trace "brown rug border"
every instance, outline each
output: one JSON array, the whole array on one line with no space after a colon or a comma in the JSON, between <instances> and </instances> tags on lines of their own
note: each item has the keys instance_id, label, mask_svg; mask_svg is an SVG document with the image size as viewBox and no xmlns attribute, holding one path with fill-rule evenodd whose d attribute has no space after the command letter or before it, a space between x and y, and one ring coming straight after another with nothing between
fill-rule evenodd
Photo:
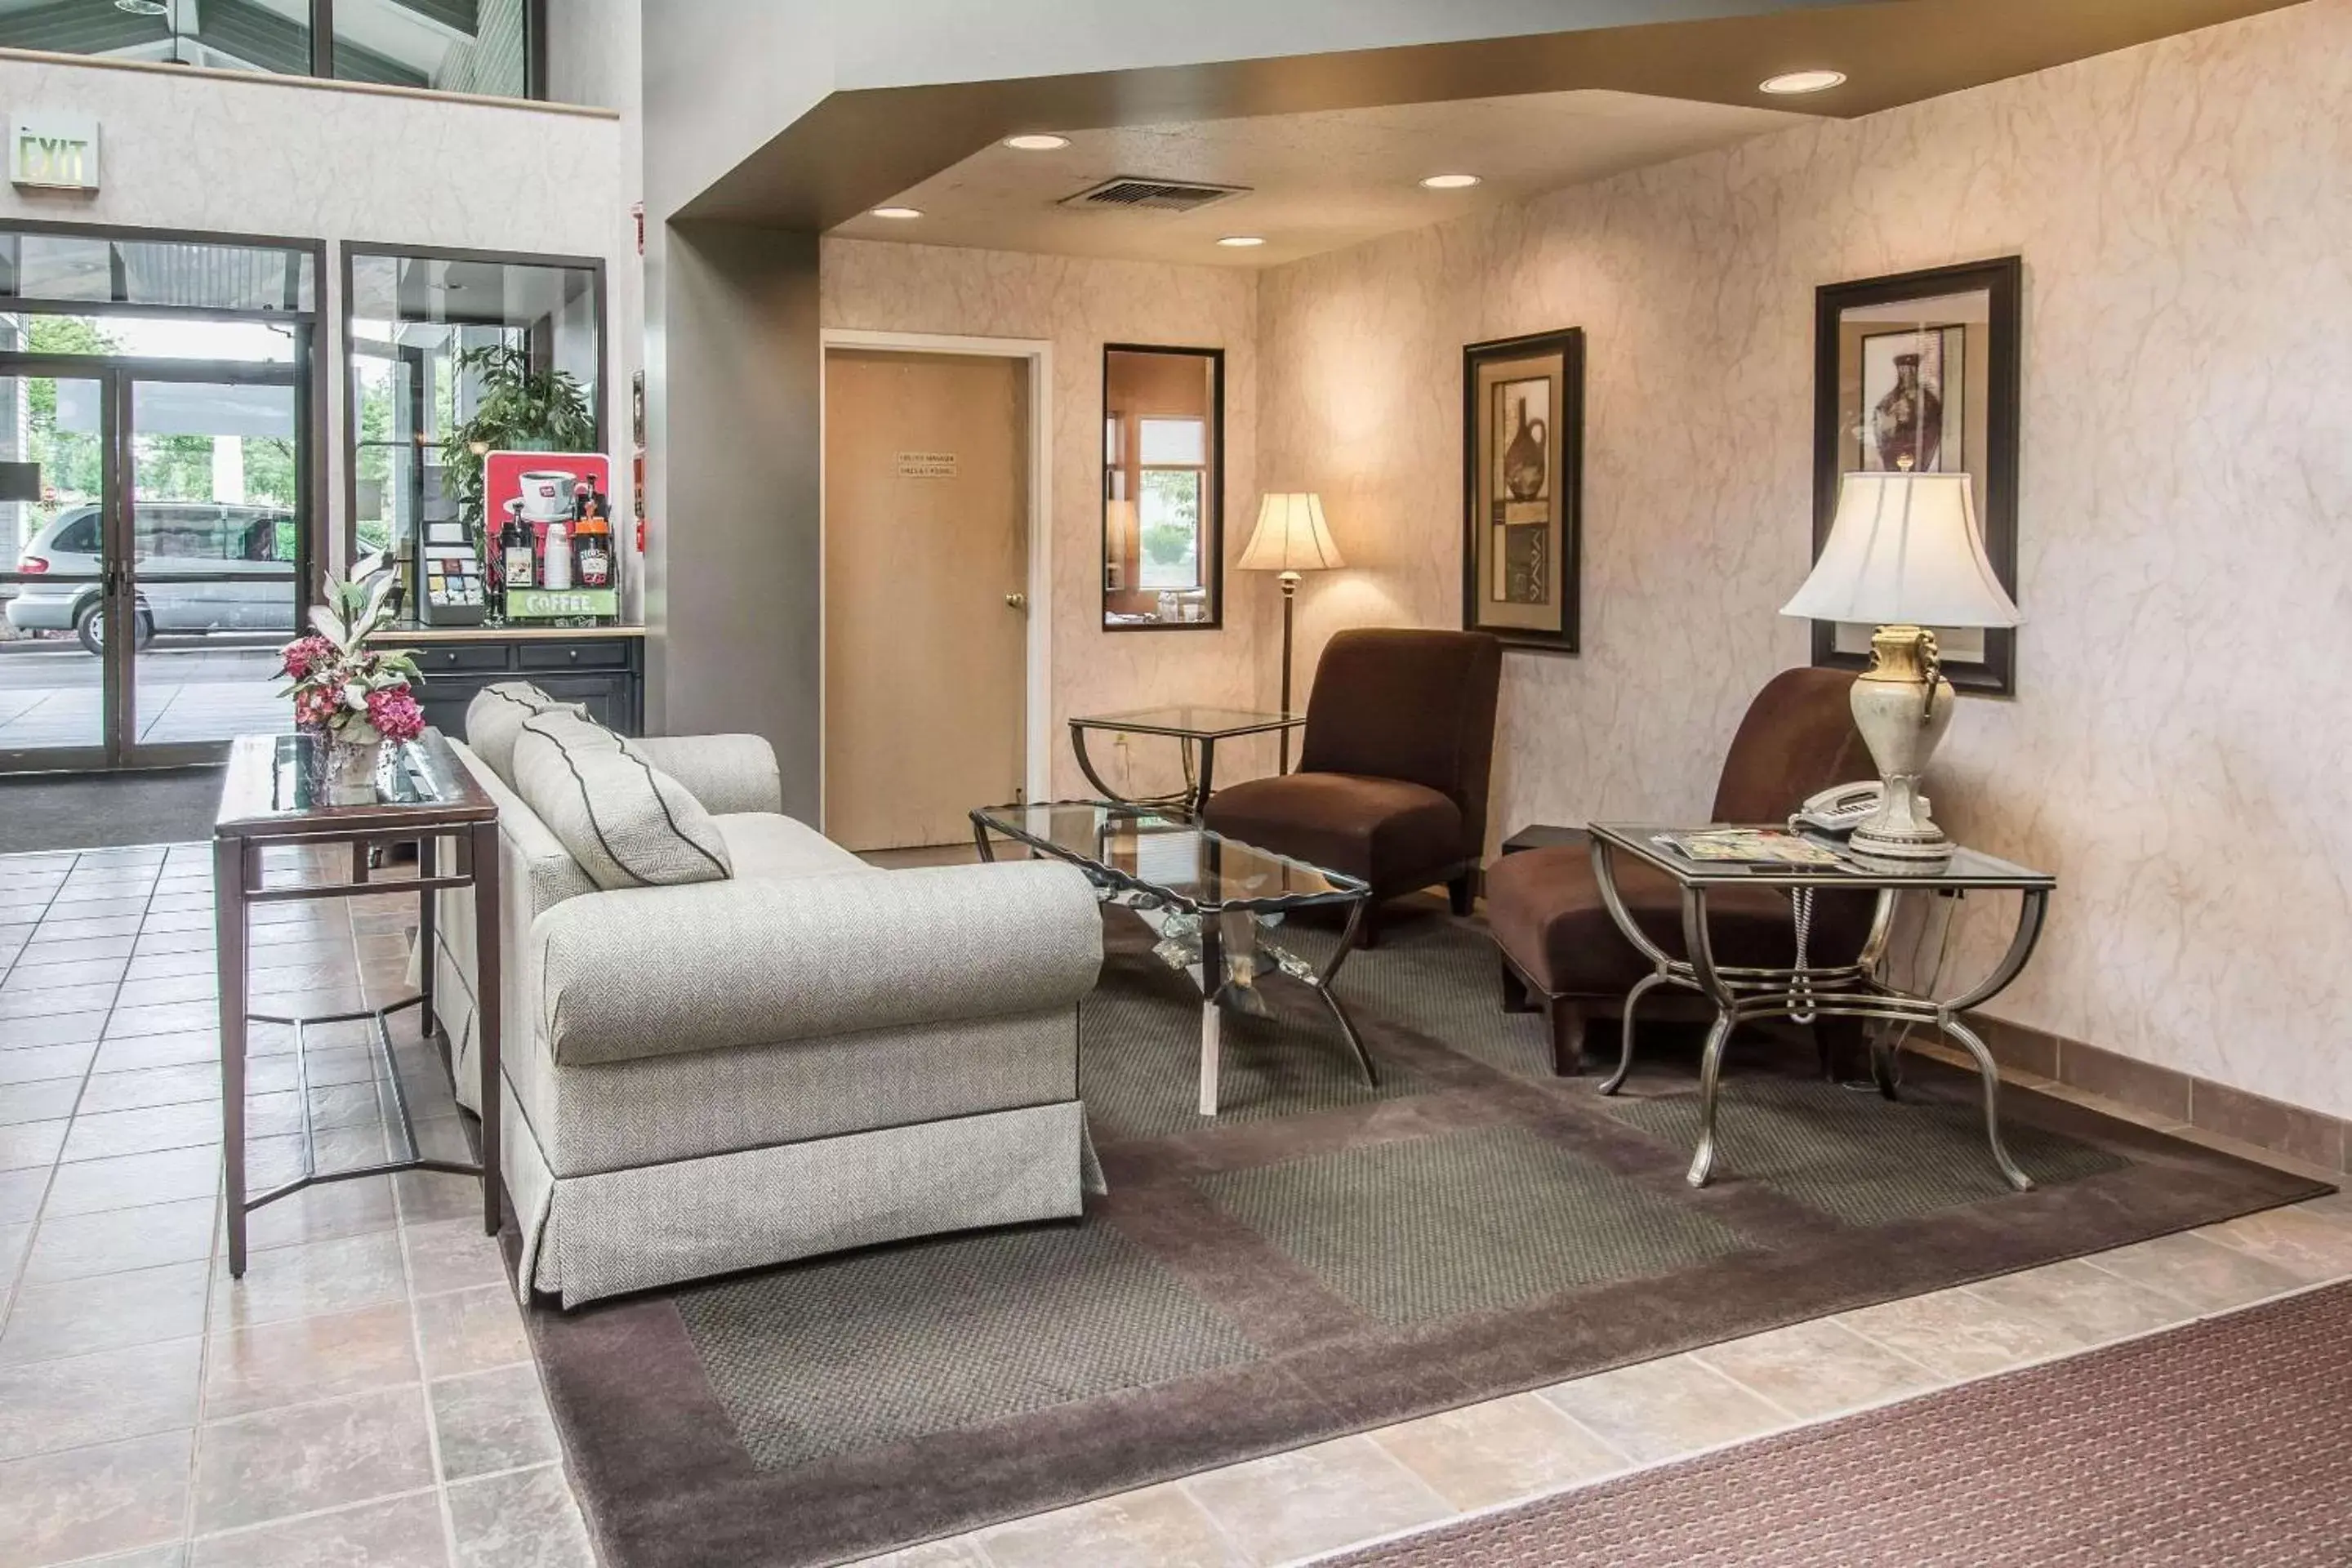
<instances>
[{"instance_id":1,"label":"brown rug border","mask_svg":"<svg viewBox=\"0 0 2352 1568\"><path fill-rule=\"evenodd\" d=\"M1088 1205L1190 1281L1202 1268L1218 1273L1216 1300L1267 1352L1262 1362L775 1473L751 1465L666 1293L524 1315L584 1510L610 1568L781 1568L850 1560L1813 1318L2093 1253L2318 1195L2334 1188L2027 1089L2004 1086L2003 1115L2125 1153L2134 1164L2069 1184L2000 1198L1999 1225L1971 1206L1860 1230L1821 1247L1822 1217L1756 1184L1725 1181L1695 1194L1681 1184L1685 1158L1574 1096L1591 1078L1540 1083L1519 1079L1400 1027L1360 1015L1357 1023L1377 1055L1410 1063L1436 1081L1424 1095L1101 1145L1111 1193ZM1414 1331L1372 1325L1266 1244L1253 1254L1264 1268L1237 1279L1233 1265L1249 1233L1206 1205L1166 1201L1192 1175L1468 1126L1512 1123L1574 1134L1576 1148L1642 1184L1676 1192L1770 1246L1675 1273L1671 1296L1654 1279L1612 1282ZM1931 1058L1906 1060L1913 1087L1973 1083ZM1109 962L1137 962L1130 942L1111 942ZM1801 1255L1779 1239L1794 1226L1809 1237Z\"/></svg>"},{"instance_id":2,"label":"brown rug border","mask_svg":"<svg viewBox=\"0 0 2352 1568\"><path fill-rule=\"evenodd\" d=\"M1555 1562L1547 1535L1601 1540L1606 1528L1598 1516L1632 1508L1658 1520L1692 1518L1703 1510L1673 1500L1729 1478L1742 1496L1793 1495L1811 1487L1820 1466L1808 1461L1825 1447L1872 1444L1889 1432L1945 1419L1954 1407L1984 1407L1988 1418L2017 1406L2016 1394L2134 1369L2151 1387L2167 1384L2163 1367L2190 1360L2208 1365L2227 1355L2231 1345L2266 1335L2280 1320L2320 1319L2337 1339L2352 1318L2352 1283L2337 1282L2309 1287L2239 1310L2168 1327L2058 1359L1952 1384L1826 1421L1814 1422L1496 1509L1317 1560L1327 1568L1460 1568L1493 1563ZM2007 1431L1989 1418L1974 1423L1991 1452L1988 1467L1997 1467ZM1897 1542L1905 1555L1884 1561L1914 1563L1985 1561L1979 1555L1919 1557ZM2338 1551L2352 1550L2352 1491L2338 1491L2346 1529ZM2175 1559L2130 1558L2136 1563L2210 1562L2202 1554ZM1525 1527L1559 1521L1533 1540L1516 1540ZM2338 1563L2342 1555L2295 1561ZM2239 1513L2230 1522L2242 1531L2248 1521Z\"/></svg>"}]
</instances>

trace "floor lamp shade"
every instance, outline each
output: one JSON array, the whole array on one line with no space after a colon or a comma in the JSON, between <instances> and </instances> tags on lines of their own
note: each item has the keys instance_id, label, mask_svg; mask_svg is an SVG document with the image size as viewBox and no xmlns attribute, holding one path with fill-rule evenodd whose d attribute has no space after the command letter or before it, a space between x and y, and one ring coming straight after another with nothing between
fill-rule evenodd
<instances>
[{"instance_id":1,"label":"floor lamp shade","mask_svg":"<svg viewBox=\"0 0 2352 1568\"><path fill-rule=\"evenodd\" d=\"M1295 595L1303 572L1340 567L1344 563L1332 538L1318 494L1311 492L1269 492L1263 497L1257 521L1238 564L1241 569L1278 572L1283 595L1280 707L1286 714L1291 709ZM1288 773L1290 735L1285 729L1279 742L1279 769Z\"/></svg>"},{"instance_id":2,"label":"floor lamp shade","mask_svg":"<svg viewBox=\"0 0 2352 1568\"><path fill-rule=\"evenodd\" d=\"M1256 523L1238 564L1241 569L1294 573L1339 567L1344 564L1331 535L1319 496L1310 491L1265 494Z\"/></svg>"}]
</instances>

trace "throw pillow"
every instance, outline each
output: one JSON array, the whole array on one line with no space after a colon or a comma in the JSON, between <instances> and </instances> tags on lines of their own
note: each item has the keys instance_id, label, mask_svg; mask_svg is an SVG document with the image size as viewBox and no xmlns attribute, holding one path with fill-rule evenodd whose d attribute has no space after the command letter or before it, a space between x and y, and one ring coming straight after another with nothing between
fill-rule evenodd
<instances>
[{"instance_id":1,"label":"throw pillow","mask_svg":"<svg viewBox=\"0 0 2352 1568\"><path fill-rule=\"evenodd\" d=\"M689 792L619 736L572 712L548 710L525 719L513 746L513 788L600 889L693 883L731 878L731 860L714 821Z\"/></svg>"},{"instance_id":2,"label":"throw pillow","mask_svg":"<svg viewBox=\"0 0 2352 1568\"><path fill-rule=\"evenodd\" d=\"M530 682L516 680L498 682L484 689L469 702L465 720L466 744L510 788L514 783L512 762L515 742L527 720L543 711L562 710L586 715L575 705L562 703Z\"/></svg>"}]
</instances>

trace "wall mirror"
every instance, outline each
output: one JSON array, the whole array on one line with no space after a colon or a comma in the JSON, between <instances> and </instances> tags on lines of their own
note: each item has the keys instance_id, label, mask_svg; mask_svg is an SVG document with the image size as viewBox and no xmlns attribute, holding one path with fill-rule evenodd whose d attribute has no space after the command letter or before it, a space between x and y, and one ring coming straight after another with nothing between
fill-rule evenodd
<instances>
[{"instance_id":1,"label":"wall mirror","mask_svg":"<svg viewBox=\"0 0 2352 1568\"><path fill-rule=\"evenodd\" d=\"M1222 492L1223 354L1223 350L1109 344L1104 353L1103 623L1108 630L1213 629L1221 625L1223 571Z\"/></svg>"}]
</instances>

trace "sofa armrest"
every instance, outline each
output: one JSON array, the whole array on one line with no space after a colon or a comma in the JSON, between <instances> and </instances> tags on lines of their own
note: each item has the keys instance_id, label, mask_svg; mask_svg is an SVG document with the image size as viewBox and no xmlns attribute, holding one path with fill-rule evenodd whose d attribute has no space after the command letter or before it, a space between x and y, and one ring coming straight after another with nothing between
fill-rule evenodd
<instances>
[{"instance_id":1,"label":"sofa armrest","mask_svg":"<svg viewBox=\"0 0 2352 1568\"><path fill-rule=\"evenodd\" d=\"M534 925L543 1027L557 1063L576 1065L743 1047L1073 1005L1093 987L1102 959L1101 925L1093 889L1075 868L1051 861L1027 862L611 890L560 904Z\"/></svg>"},{"instance_id":2,"label":"sofa armrest","mask_svg":"<svg viewBox=\"0 0 2352 1568\"><path fill-rule=\"evenodd\" d=\"M779 765L772 744L761 736L748 734L640 738L631 742L653 765L674 777L711 815L782 812L782 797Z\"/></svg>"}]
</instances>

